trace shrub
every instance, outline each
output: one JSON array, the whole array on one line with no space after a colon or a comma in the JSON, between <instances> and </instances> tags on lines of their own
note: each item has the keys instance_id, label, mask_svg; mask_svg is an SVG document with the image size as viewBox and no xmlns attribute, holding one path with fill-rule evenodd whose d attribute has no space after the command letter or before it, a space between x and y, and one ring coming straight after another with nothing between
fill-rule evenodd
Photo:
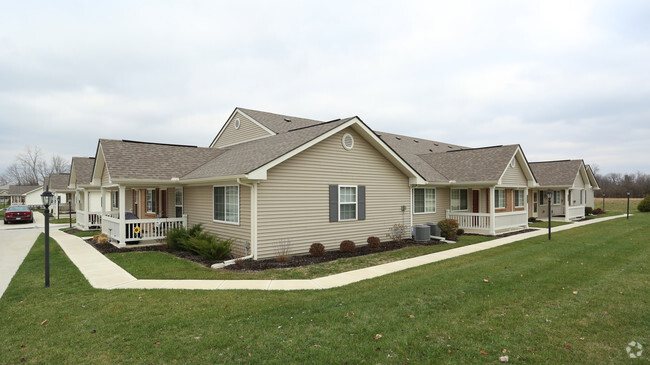
<instances>
[{"instance_id":1,"label":"shrub","mask_svg":"<svg viewBox=\"0 0 650 365\"><path fill-rule=\"evenodd\" d=\"M642 201L638 204L637 209L641 212L650 212L650 195L646 194L646 195Z\"/></svg>"},{"instance_id":2,"label":"shrub","mask_svg":"<svg viewBox=\"0 0 650 365\"><path fill-rule=\"evenodd\" d=\"M592 212L593 215L597 215L605 213L601 208L595 208L597 209L593 209Z\"/></svg>"},{"instance_id":3,"label":"shrub","mask_svg":"<svg viewBox=\"0 0 650 365\"><path fill-rule=\"evenodd\" d=\"M407 229L405 225L401 224L395 224L390 228L388 233L387 236L389 238L393 241L396 241L401 242L407 234Z\"/></svg>"},{"instance_id":4,"label":"shrub","mask_svg":"<svg viewBox=\"0 0 650 365\"><path fill-rule=\"evenodd\" d=\"M588 216L592 214L593 210L593 208L588 206L586 206L585 209L585 216Z\"/></svg>"},{"instance_id":5,"label":"shrub","mask_svg":"<svg viewBox=\"0 0 650 365\"><path fill-rule=\"evenodd\" d=\"M196 236L190 237L186 244L189 251L197 254L205 258L213 260L221 260L227 258L230 254L232 245L234 241L233 239L222 240L213 235L206 233L201 233Z\"/></svg>"},{"instance_id":6,"label":"shrub","mask_svg":"<svg viewBox=\"0 0 650 365\"><path fill-rule=\"evenodd\" d=\"M314 243L310 246L309 253L314 257L321 257L324 255L325 249L324 245L320 243Z\"/></svg>"},{"instance_id":7,"label":"shrub","mask_svg":"<svg viewBox=\"0 0 650 365\"><path fill-rule=\"evenodd\" d=\"M170 248L178 250L187 250L186 245L190 237L188 230L182 226L178 228L173 228L167 231L166 237L167 235L167 243ZM194 229L195 226L191 228Z\"/></svg>"},{"instance_id":8,"label":"shrub","mask_svg":"<svg viewBox=\"0 0 650 365\"><path fill-rule=\"evenodd\" d=\"M104 233L98 235L97 241L96 239L97 244L105 244L109 242L109 240L108 236Z\"/></svg>"},{"instance_id":9,"label":"shrub","mask_svg":"<svg viewBox=\"0 0 650 365\"><path fill-rule=\"evenodd\" d=\"M280 240L276 246L276 260L280 262L285 262L289 260L290 259L289 250L290 245L290 241L286 239L282 239L284 240Z\"/></svg>"},{"instance_id":10,"label":"shrub","mask_svg":"<svg viewBox=\"0 0 650 365\"><path fill-rule=\"evenodd\" d=\"M529 217L528 220L530 223L535 223L537 219L535 218L537 217Z\"/></svg>"},{"instance_id":11,"label":"shrub","mask_svg":"<svg viewBox=\"0 0 650 365\"><path fill-rule=\"evenodd\" d=\"M458 230L458 222L454 219L445 219L438 222L439 228L440 226L441 234L445 239L450 240L454 240L457 238Z\"/></svg>"},{"instance_id":12,"label":"shrub","mask_svg":"<svg viewBox=\"0 0 650 365\"><path fill-rule=\"evenodd\" d=\"M341 242L340 247L340 251L342 252L351 253L355 252L356 248L356 246L354 242L349 240L345 240Z\"/></svg>"},{"instance_id":13,"label":"shrub","mask_svg":"<svg viewBox=\"0 0 650 365\"><path fill-rule=\"evenodd\" d=\"M378 249L380 244L380 240L378 237L372 236L370 237L367 238L368 248L373 249Z\"/></svg>"},{"instance_id":14,"label":"shrub","mask_svg":"<svg viewBox=\"0 0 650 365\"><path fill-rule=\"evenodd\" d=\"M97 242L99 238L99 235L93 235L92 241L93 240L95 242Z\"/></svg>"},{"instance_id":15,"label":"shrub","mask_svg":"<svg viewBox=\"0 0 650 365\"><path fill-rule=\"evenodd\" d=\"M464 229L458 229L457 231L457 235L460 236L464 234L465 233Z\"/></svg>"}]
</instances>

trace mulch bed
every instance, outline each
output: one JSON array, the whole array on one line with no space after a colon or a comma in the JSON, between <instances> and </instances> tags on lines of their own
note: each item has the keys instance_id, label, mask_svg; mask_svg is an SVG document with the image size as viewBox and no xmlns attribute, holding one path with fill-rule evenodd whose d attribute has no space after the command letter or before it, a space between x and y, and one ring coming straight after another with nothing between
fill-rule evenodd
<instances>
[{"instance_id":1,"label":"mulch bed","mask_svg":"<svg viewBox=\"0 0 650 365\"><path fill-rule=\"evenodd\" d=\"M314 257L309 254L298 256L291 256L285 261L280 261L276 259L255 260L246 260L238 262L225 268L226 270L239 271L260 271L305 266L337 260L341 258L345 258L361 256L376 253L396 250L407 247L445 244L443 241L433 240L426 242L418 242L408 239L400 242L396 241L381 242L379 248L375 249L371 249L366 246L357 247L355 253L347 253L336 250L334 251L326 251L322 257ZM124 248L120 248L116 247L111 244L98 244L90 238L84 240L102 254L113 253L136 252L162 252L171 254L183 259L195 262L207 267L210 267L216 261L206 259L201 256L185 251L174 250L165 244L153 246L146 246L128 245ZM534 229L506 233L495 236L498 238L534 231ZM64 231L68 233L80 232L75 228Z\"/></svg>"}]
</instances>

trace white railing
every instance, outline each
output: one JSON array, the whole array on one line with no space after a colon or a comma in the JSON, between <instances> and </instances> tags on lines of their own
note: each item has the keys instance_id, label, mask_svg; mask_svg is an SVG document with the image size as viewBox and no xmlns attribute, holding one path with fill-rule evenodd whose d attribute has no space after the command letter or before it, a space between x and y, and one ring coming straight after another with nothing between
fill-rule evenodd
<instances>
[{"instance_id":1,"label":"white railing","mask_svg":"<svg viewBox=\"0 0 650 365\"><path fill-rule=\"evenodd\" d=\"M584 217L585 211L585 207L581 205L582 206L570 206L566 214L566 219L574 219L580 217Z\"/></svg>"},{"instance_id":2,"label":"white railing","mask_svg":"<svg viewBox=\"0 0 650 365\"><path fill-rule=\"evenodd\" d=\"M77 210L76 215L76 225L82 229L87 230L92 228L96 228L101 226L101 212L88 212L81 210Z\"/></svg>"},{"instance_id":3,"label":"white railing","mask_svg":"<svg viewBox=\"0 0 650 365\"><path fill-rule=\"evenodd\" d=\"M130 242L144 240L164 239L170 229L178 228L187 226L187 215L184 215L180 218L168 218L146 219L140 219L126 220L124 225L125 233L125 242ZM108 235L113 240L120 241L120 220L114 217L104 216L102 222L102 232Z\"/></svg>"},{"instance_id":4,"label":"white railing","mask_svg":"<svg viewBox=\"0 0 650 365\"><path fill-rule=\"evenodd\" d=\"M490 213L479 213L457 212L452 212L448 210L446 215L447 219L453 219L457 221L460 228L465 229L469 229L488 232L490 231Z\"/></svg>"},{"instance_id":5,"label":"white railing","mask_svg":"<svg viewBox=\"0 0 650 365\"><path fill-rule=\"evenodd\" d=\"M528 215L526 211L517 211L515 212L497 213L495 216L495 230L507 229L511 228L520 227L526 227L528 223Z\"/></svg>"}]
</instances>

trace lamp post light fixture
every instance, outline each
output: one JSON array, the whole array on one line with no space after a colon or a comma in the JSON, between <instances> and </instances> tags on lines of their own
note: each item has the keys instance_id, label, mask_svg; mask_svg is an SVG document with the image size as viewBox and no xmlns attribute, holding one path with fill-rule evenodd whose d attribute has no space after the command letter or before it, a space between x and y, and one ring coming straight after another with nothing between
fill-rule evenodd
<instances>
[{"instance_id":1,"label":"lamp post light fixture","mask_svg":"<svg viewBox=\"0 0 650 365\"><path fill-rule=\"evenodd\" d=\"M44 229L45 237L45 287L50 287L49 268L49 213L49 208L53 201L54 196L49 190L49 186L46 186L46 191L41 194L42 202L45 208L44 212L45 214L45 225Z\"/></svg>"},{"instance_id":2,"label":"lamp post light fixture","mask_svg":"<svg viewBox=\"0 0 650 365\"><path fill-rule=\"evenodd\" d=\"M629 220L629 211L630 197L630 193L628 190L627 195L627 218L625 219Z\"/></svg>"},{"instance_id":3,"label":"lamp post light fixture","mask_svg":"<svg viewBox=\"0 0 650 365\"><path fill-rule=\"evenodd\" d=\"M548 239L551 240L551 205L552 191L548 190L547 192L548 210Z\"/></svg>"},{"instance_id":4,"label":"lamp post light fixture","mask_svg":"<svg viewBox=\"0 0 650 365\"><path fill-rule=\"evenodd\" d=\"M605 199L606 195L604 192L602 195L603 201L603 205L602 203L603 207L602 208L603 212L605 212Z\"/></svg>"}]
</instances>

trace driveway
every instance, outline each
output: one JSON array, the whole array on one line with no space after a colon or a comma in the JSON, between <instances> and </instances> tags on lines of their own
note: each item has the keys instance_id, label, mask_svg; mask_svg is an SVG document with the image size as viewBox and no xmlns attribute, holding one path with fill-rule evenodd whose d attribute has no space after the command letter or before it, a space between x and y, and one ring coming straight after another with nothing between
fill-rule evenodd
<instances>
[{"instance_id":1,"label":"driveway","mask_svg":"<svg viewBox=\"0 0 650 365\"><path fill-rule=\"evenodd\" d=\"M0 256L0 298L1 298L19 267L30 250L34 242L43 230L44 215L38 213L34 213L35 223L30 223L10 224L6 225L0 219L0 249L2 253Z\"/></svg>"}]
</instances>

